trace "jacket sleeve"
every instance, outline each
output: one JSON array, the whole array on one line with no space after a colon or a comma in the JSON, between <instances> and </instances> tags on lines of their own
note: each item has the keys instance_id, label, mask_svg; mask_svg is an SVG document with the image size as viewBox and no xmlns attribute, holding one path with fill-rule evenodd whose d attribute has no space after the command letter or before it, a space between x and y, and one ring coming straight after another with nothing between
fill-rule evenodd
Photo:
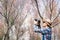
<instances>
[{"instance_id":1,"label":"jacket sleeve","mask_svg":"<svg viewBox=\"0 0 60 40\"><path fill-rule=\"evenodd\" d=\"M34 32L39 33L40 33L41 28L37 28L39 27L35 25L34 25L33 29L34 27Z\"/></svg>"},{"instance_id":2,"label":"jacket sleeve","mask_svg":"<svg viewBox=\"0 0 60 40\"><path fill-rule=\"evenodd\" d=\"M38 33L47 34L50 32L50 28L49 30L47 29L37 28L39 27L34 25L34 32Z\"/></svg>"}]
</instances>

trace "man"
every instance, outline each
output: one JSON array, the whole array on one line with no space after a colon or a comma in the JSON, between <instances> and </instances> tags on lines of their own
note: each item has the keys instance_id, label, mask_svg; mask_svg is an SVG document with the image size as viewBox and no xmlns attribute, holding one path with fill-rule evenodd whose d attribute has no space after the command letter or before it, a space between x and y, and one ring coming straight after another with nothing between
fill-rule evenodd
<instances>
[{"instance_id":1,"label":"man","mask_svg":"<svg viewBox=\"0 0 60 40\"><path fill-rule=\"evenodd\" d=\"M39 31L41 27L40 26L40 20L36 19L34 19L34 27L33 25L34 29L34 32L39 32L38 29Z\"/></svg>"},{"instance_id":2,"label":"man","mask_svg":"<svg viewBox=\"0 0 60 40\"><path fill-rule=\"evenodd\" d=\"M35 21L34 24L35 22L34 28L34 32L39 33L43 34L42 35L42 40L51 40L51 36L52 32L50 25L51 24L47 21L43 21L43 27L42 28L39 26L38 26L40 23L40 21L38 25L38 20L36 21L35 19Z\"/></svg>"}]
</instances>

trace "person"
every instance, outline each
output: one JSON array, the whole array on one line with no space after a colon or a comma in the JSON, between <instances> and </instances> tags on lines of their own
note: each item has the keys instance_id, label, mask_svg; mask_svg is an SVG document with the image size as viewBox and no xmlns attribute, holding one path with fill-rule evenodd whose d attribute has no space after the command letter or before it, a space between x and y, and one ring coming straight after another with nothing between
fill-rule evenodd
<instances>
[{"instance_id":1,"label":"person","mask_svg":"<svg viewBox=\"0 0 60 40\"><path fill-rule=\"evenodd\" d=\"M52 29L51 30L50 23L48 21L43 21L43 27L41 28L41 26L39 24L40 24L40 21L36 19L35 22L34 22L35 24L34 24L34 32L36 32L36 33L41 33L42 34L42 40L51 40ZM38 26L39 25L39 26Z\"/></svg>"},{"instance_id":2,"label":"person","mask_svg":"<svg viewBox=\"0 0 60 40\"><path fill-rule=\"evenodd\" d=\"M40 24L40 20L36 19L34 19L34 27L33 25L34 29L34 32L39 32L38 29L39 31L41 27Z\"/></svg>"}]
</instances>

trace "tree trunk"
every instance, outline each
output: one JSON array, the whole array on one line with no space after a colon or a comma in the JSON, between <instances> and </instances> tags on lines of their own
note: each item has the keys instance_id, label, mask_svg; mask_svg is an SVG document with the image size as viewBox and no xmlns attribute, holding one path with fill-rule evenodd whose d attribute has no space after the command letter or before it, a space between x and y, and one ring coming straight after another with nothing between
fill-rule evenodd
<instances>
[{"instance_id":1,"label":"tree trunk","mask_svg":"<svg viewBox=\"0 0 60 40\"><path fill-rule=\"evenodd\" d=\"M9 40L9 33L8 33L4 35L2 40Z\"/></svg>"},{"instance_id":2,"label":"tree trunk","mask_svg":"<svg viewBox=\"0 0 60 40\"><path fill-rule=\"evenodd\" d=\"M9 40L9 29L11 28L8 28L6 33L3 35L3 39L1 40Z\"/></svg>"}]
</instances>

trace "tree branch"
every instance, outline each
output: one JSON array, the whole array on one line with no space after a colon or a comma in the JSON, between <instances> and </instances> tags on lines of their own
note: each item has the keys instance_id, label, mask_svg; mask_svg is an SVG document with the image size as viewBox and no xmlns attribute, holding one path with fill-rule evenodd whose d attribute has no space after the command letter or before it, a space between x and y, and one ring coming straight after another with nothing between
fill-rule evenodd
<instances>
[{"instance_id":1,"label":"tree branch","mask_svg":"<svg viewBox=\"0 0 60 40\"><path fill-rule=\"evenodd\" d=\"M39 15L42 20L43 18L40 13L39 9L37 0L35 0L36 5L38 12Z\"/></svg>"},{"instance_id":2,"label":"tree branch","mask_svg":"<svg viewBox=\"0 0 60 40\"><path fill-rule=\"evenodd\" d=\"M60 9L59 12L55 18L54 17L53 23L54 21L54 20L58 18L60 14Z\"/></svg>"},{"instance_id":3,"label":"tree branch","mask_svg":"<svg viewBox=\"0 0 60 40\"><path fill-rule=\"evenodd\" d=\"M21 25L25 22L24 21L28 15L27 13L26 15L22 21L20 22L19 26L23 26ZM20 31L19 33L20 28L18 28L17 39L18 40L21 35L22 35L24 34L19 35Z\"/></svg>"},{"instance_id":4,"label":"tree branch","mask_svg":"<svg viewBox=\"0 0 60 40\"><path fill-rule=\"evenodd\" d=\"M53 27L58 26L56 25L60 24L60 22L52 26Z\"/></svg>"},{"instance_id":5,"label":"tree branch","mask_svg":"<svg viewBox=\"0 0 60 40\"><path fill-rule=\"evenodd\" d=\"M2 15L1 11L0 14L1 15L4 17L4 15Z\"/></svg>"}]
</instances>

